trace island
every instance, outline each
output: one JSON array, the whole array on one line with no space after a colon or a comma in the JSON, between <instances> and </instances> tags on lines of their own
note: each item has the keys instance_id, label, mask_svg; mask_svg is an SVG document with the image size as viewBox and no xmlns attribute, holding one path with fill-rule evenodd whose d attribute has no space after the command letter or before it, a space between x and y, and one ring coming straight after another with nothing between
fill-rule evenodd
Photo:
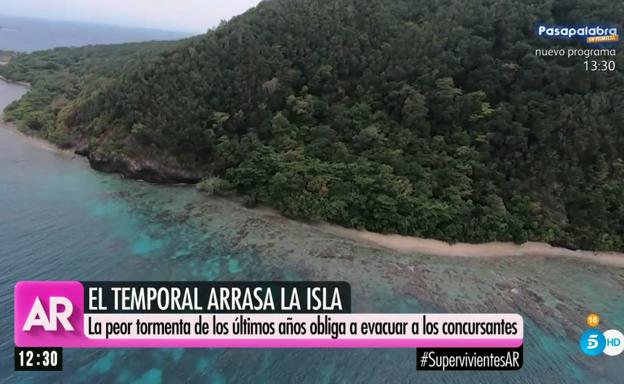
<instances>
[{"instance_id":1,"label":"island","mask_svg":"<svg viewBox=\"0 0 624 384\"><path fill-rule=\"evenodd\" d=\"M332 1L270 0L204 34L180 41L66 48L15 55L0 71L0 76L32 84L31 92L7 108L6 117L24 131L86 156L93 168L158 183L195 183L205 193L241 197L247 206L269 205L290 218L314 222L328 222L351 228L454 242L542 242L574 249L620 251L624 249L624 138L621 134L624 77L620 71L591 74L578 62L534 56L534 52L553 43L533 36L530 26L537 20L553 22L592 20L622 11L613 4L588 8L531 6L515 0L493 5L479 0L451 1L370 0L364 6L353 0Z\"/></svg>"}]
</instances>

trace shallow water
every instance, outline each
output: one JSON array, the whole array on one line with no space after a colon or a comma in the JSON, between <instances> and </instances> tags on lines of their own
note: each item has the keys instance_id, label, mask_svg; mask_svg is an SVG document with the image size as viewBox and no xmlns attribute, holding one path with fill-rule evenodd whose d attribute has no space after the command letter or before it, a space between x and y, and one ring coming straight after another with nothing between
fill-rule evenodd
<instances>
[{"instance_id":1,"label":"shallow water","mask_svg":"<svg viewBox=\"0 0 624 384\"><path fill-rule=\"evenodd\" d=\"M608 383L621 382L621 357L585 357L577 346L587 312L600 312L607 327L624 330L624 270L566 260L543 258L475 260L400 254L344 241L320 229L283 219L265 211L244 209L231 201L207 198L191 188L154 186L92 171L82 159L33 147L14 132L0 128L0 309L0 383L64 383L79 382L102 383L198 383L292 383L396 383L571 383L585 381ZM147 350L64 350L64 373L13 373L12 290L18 280L83 280L343 280L350 281L355 312L518 312L525 316L525 366L520 372L416 372L414 350L211 350L207 349ZM0 104L19 96L24 88L0 82Z\"/></svg>"}]
</instances>

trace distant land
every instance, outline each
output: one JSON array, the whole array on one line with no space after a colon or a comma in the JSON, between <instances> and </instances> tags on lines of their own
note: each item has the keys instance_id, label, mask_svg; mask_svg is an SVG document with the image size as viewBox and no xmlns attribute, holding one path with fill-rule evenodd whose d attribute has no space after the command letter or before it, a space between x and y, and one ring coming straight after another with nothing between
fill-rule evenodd
<instances>
[{"instance_id":1,"label":"distant land","mask_svg":"<svg viewBox=\"0 0 624 384\"><path fill-rule=\"evenodd\" d=\"M29 52L60 47L75 47L94 44L112 44L158 40L176 40L190 36L193 33L140 28L134 28L73 22L56 21L9 16L0 14L0 50L6 50L22 52Z\"/></svg>"}]
</instances>

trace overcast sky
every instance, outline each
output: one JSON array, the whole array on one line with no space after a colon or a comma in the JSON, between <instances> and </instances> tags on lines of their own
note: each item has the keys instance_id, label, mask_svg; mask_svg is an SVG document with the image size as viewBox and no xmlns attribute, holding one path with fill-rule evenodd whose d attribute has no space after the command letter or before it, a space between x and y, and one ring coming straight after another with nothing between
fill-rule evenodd
<instances>
[{"instance_id":1,"label":"overcast sky","mask_svg":"<svg viewBox=\"0 0 624 384\"><path fill-rule=\"evenodd\" d=\"M226 20L258 4L261 0L0 0L0 14L71 21L75 21L161 29L195 32L204 32L209 28L215 26L222 20Z\"/></svg>"}]
</instances>

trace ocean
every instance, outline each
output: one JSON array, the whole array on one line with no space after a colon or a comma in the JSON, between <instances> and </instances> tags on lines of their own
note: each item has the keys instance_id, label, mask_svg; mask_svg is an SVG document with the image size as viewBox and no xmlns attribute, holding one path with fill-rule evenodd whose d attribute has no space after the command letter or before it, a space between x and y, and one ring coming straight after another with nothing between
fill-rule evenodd
<instances>
[{"instance_id":1,"label":"ocean","mask_svg":"<svg viewBox=\"0 0 624 384\"><path fill-rule=\"evenodd\" d=\"M404 254L343 240L317 227L288 220L266 210L247 209L233 201L208 197L191 187L152 185L92 171L82 157L50 150L3 126L0 130L0 344L0 383L435 383L613 383L621 381L621 358L587 357L579 350L578 339L584 328L584 318L588 312L601 313L605 327L624 329L624 270L572 260L544 258L473 259ZM417 372L414 349L372 350L339 349L333 350L174 349L64 350L64 372L36 373L13 372L13 287L18 280L337 280L351 283L354 312L393 313L428 312L510 312L523 314L525 321L524 368L518 372ZM0 81L0 110L27 91L24 87Z\"/></svg>"},{"instance_id":2,"label":"ocean","mask_svg":"<svg viewBox=\"0 0 624 384\"><path fill-rule=\"evenodd\" d=\"M82 23L46 20L9 16L0 14L0 50L23 52L30 52L40 50L51 49L57 47L71 47L95 44L112 44L130 42L136 42L156 40L175 40L191 36L191 33L168 31L140 28L132 28Z\"/></svg>"}]
</instances>

